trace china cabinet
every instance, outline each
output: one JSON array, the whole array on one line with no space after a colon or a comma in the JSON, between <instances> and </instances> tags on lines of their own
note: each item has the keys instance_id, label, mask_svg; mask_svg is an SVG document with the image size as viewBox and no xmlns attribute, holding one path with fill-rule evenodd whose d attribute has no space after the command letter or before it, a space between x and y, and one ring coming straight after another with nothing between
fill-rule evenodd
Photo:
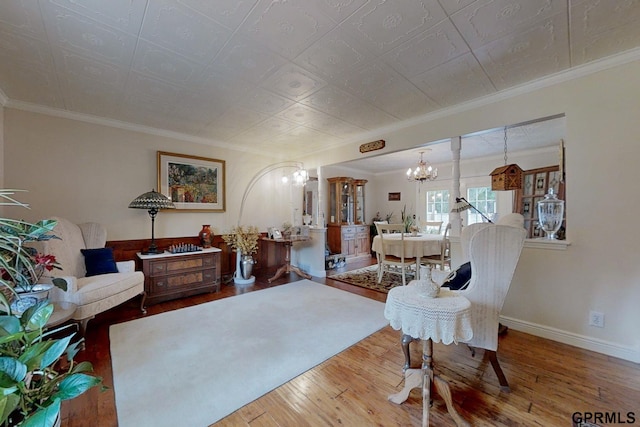
<instances>
[{"instance_id":1,"label":"china cabinet","mask_svg":"<svg viewBox=\"0 0 640 427\"><path fill-rule=\"evenodd\" d=\"M329 188L327 239L331 253L344 255L347 260L360 257L370 256L370 241L369 228L365 223L365 185L368 180L347 177L328 178Z\"/></svg>"}]
</instances>

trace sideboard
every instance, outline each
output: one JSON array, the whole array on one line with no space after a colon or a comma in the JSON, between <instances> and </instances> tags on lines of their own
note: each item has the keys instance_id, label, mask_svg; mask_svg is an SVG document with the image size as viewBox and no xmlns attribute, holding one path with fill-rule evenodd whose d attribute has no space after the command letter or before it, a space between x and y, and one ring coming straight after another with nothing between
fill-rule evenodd
<instances>
[{"instance_id":1,"label":"sideboard","mask_svg":"<svg viewBox=\"0 0 640 427\"><path fill-rule=\"evenodd\" d=\"M221 280L221 273L220 260L221 250L217 248L209 248L195 252L179 253L147 254L137 253L138 258L142 261L142 268L145 278L145 290L147 294L146 301L150 304L207 292L216 292L220 290Z\"/></svg>"}]
</instances>

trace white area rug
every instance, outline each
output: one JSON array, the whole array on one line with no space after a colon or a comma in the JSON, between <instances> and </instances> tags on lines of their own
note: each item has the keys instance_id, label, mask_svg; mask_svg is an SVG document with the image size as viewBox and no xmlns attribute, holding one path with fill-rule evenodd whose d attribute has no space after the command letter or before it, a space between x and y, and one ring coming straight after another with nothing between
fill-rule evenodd
<instances>
[{"instance_id":1,"label":"white area rug","mask_svg":"<svg viewBox=\"0 0 640 427\"><path fill-rule=\"evenodd\" d=\"M296 282L110 326L110 337L114 384L119 427L166 426L204 427L213 423L361 340L388 324L383 314L385 304L307 280Z\"/></svg>"}]
</instances>

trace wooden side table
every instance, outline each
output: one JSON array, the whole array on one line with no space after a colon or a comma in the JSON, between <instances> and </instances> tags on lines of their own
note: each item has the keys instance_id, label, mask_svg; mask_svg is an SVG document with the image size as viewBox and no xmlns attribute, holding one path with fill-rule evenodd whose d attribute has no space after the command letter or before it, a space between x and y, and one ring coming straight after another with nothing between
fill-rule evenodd
<instances>
[{"instance_id":1,"label":"wooden side table","mask_svg":"<svg viewBox=\"0 0 640 427\"><path fill-rule=\"evenodd\" d=\"M289 238L275 239L263 238L263 240L275 242L280 244L284 244L286 248L285 259L285 264L278 268L276 274L272 277L268 279L269 283L277 279L286 273L294 272L300 276L311 280L311 276L298 268L297 266L291 265L291 248L295 242L301 242L310 240L310 237L306 236L293 236Z\"/></svg>"}]
</instances>

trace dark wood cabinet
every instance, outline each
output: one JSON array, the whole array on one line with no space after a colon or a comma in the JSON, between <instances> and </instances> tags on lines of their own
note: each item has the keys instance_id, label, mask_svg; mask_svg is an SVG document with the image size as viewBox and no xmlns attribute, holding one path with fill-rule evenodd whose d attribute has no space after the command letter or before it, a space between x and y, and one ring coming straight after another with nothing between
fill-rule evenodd
<instances>
[{"instance_id":1,"label":"dark wood cabinet","mask_svg":"<svg viewBox=\"0 0 640 427\"><path fill-rule=\"evenodd\" d=\"M207 292L216 292L220 290L221 278L221 250L216 248L209 248L201 251L178 254L167 253L155 255L146 255L137 253L142 262L143 272L145 276L145 288L148 305L160 302Z\"/></svg>"}]
</instances>

